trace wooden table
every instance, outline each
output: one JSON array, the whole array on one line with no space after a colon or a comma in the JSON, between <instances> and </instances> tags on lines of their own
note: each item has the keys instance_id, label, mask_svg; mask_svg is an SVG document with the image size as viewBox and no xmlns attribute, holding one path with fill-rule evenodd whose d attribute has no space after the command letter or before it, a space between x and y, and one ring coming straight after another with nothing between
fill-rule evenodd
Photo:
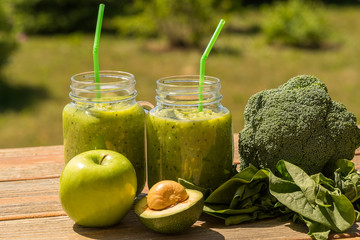
<instances>
[{"instance_id":1,"label":"wooden table","mask_svg":"<svg viewBox=\"0 0 360 240\"><path fill-rule=\"evenodd\" d=\"M271 219L231 226L225 226L222 220L203 214L190 230L184 233L173 236L158 234L147 229L138 221L132 209L119 225L109 228L84 228L73 223L62 210L58 196L59 177L64 166L63 153L63 146L42 147L11 149L0 149L0 239L185 239L189 240L204 239L309 239L306 227L301 225L288 222L281 222L275 219ZM331 235L332 238L353 238L360 237L360 226L358 221L345 233ZM357 169L360 169L360 151L358 149L354 159ZM235 161L239 160L239 154L235 154Z\"/></svg>"}]
</instances>

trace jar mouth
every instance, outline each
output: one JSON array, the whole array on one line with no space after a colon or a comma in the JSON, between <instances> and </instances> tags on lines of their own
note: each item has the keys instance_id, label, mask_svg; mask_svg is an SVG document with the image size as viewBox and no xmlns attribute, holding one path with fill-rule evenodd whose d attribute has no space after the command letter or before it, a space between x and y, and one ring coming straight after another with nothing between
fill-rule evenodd
<instances>
[{"instance_id":1,"label":"jar mouth","mask_svg":"<svg viewBox=\"0 0 360 240\"><path fill-rule=\"evenodd\" d=\"M219 104L222 98L220 91L221 86L219 78L208 76L204 76L204 83L200 89L199 84L199 75L179 75L177 76L173 76L161 78L157 80L157 88L156 90L157 94L156 99L158 103L167 105L172 106L195 107L199 106L199 104L206 106Z\"/></svg>"},{"instance_id":2,"label":"jar mouth","mask_svg":"<svg viewBox=\"0 0 360 240\"><path fill-rule=\"evenodd\" d=\"M113 71L108 70L104 71L99 72L100 77L99 82L95 82L95 75L93 71L81 73L75 75L71 77L71 83L70 88L71 90L69 96L73 101L82 102L96 102L107 103L116 102L135 99L137 93L135 87L136 82L133 74L125 72L119 71Z\"/></svg>"},{"instance_id":3,"label":"jar mouth","mask_svg":"<svg viewBox=\"0 0 360 240\"><path fill-rule=\"evenodd\" d=\"M180 86L183 87L189 87L187 88L195 87L199 86L200 79L200 75L176 75L174 76L164 77L157 80L157 86L176 87ZM210 76L204 76L204 85L207 86L214 86L220 84L220 79ZM185 83L192 83L194 84L185 85L181 85Z\"/></svg>"},{"instance_id":4,"label":"jar mouth","mask_svg":"<svg viewBox=\"0 0 360 240\"><path fill-rule=\"evenodd\" d=\"M135 81L135 78L133 74L127 72L119 71L104 70L99 72L100 76L100 83L103 85L118 83L124 81ZM94 84L95 82L95 72L93 71L89 71L87 72L79 73L74 75L70 78L72 83L83 84Z\"/></svg>"}]
</instances>

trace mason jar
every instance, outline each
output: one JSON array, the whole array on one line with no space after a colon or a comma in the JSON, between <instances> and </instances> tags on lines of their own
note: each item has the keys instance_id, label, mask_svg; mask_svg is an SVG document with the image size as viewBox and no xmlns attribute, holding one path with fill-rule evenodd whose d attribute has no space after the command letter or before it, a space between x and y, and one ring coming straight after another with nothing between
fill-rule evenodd
<instances>
[{"instance_id":1,"label":"mason jar","mask_svg":"<svg viewBox=\"0 0 360 240\"><path fill-rule=\"evenodd\" d=\"M69 162L72 158L78 154L89 150L100 149L106 149L118 152L128 158L134 167L136 172L138 189L137 192L141 192L145 184L146 169L145 156L145 114L141 105L136 102L137 92L135 88L135 80L134 75L126 72L116 71L100 71L100 83L95 82L94 72L79 73L71 77L70 96L71 102L66 105L63 110L63 129L64 153L65 163Z\"/></svg>"},{"instance_id":2,"label":"mason jar","mask_svg":"<svg viewBox=\"0 0 360 240\"><path fill-rule=\"evenodd\" d=\"M233 142L232 119L230 111L221 104L222 96L220 92L221 85L219 79L215 77L205 76L203 89L199 92L199 76L174 76L157 79L156 100L157 104L146 117L147 147L148 175L148 183L149 187L161 180L176 180L182 178L202 187L214 189L231 177L233 158Z\"/></svg>"}]
</instances>

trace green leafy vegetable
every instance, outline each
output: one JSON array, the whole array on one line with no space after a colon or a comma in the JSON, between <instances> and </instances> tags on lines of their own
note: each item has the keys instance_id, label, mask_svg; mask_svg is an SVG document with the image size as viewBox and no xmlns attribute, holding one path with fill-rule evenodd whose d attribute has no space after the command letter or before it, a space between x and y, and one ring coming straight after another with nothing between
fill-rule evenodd
<instances>
[{"instance_id":1,"label":"green leafy vegetable","mask_svg":"<svg viewBox=\"0 0 360 240\"><path fill-rule=\"evenodd\" d=\"M259 170L251 165L238 173L218 188L212 193L209 196L205 201L204 213L224 219L226 225L238 224L242 222L271 217L275 217L283 214L280 210L280 208L274 207L277 201L269 192L268 182L269 171L264 169Z\"/></svg>"},{"instance_id":2,"label":"green leafy vegetable","mask_svg":"<svg viewBox=\"0 0 360 240\"><path fill-rule=\"evenodd\" d=\"M335 166L334 176L335 186L340 189L343 194L352 202L354 202L360 198L360 174L355 170L355 166L354 163L348 160L344 159L340 159L336 161Z\"/></svg>"},{"instance_id":3,"label":"green leafy vegetable","mask_svg":"<svg viewBox=\"0 0 360 240\"><path fill-rule=\"evenodd\" d=\"M277 177L271 172L269 176L269 183L270 193L280 202L288 208L301 216L309 228L309 234L316 236L316 235L325 236L331 229L337 232L341 232L351 227L355 221L355 211L353 206L349 199L338 190L331 191L320 184L323 182L327 184L332 181L327 180L324 176L317 176L313 178L309 176L300 168L288 162L282 160L277 163L277 170L281 173L281 177ZM315 181L314 179L321 180L320 183Z\"/></svg>"},{"instance_id":4,"label":"green leafy vegetable","mask_svg":"<svg viewBox=\"0 0 360 240\"><path fill-rule=\"evenodd\" d=\"M324 240L328 239L331 229L317 222L315 222L305 218L306 217L301 217L301 219L307 226L309 230L308 235L315 239L320 240Z\"/></svg>"},{"instance_id":5,"label":"green leafy vegetable","mask_svg":"<svg viewBox=\"0 0 360 240\"><path fill-rule=\"evenodd\" d=\"M268 169L258 169L252 165L242 170L211 193L209 189L203 189L183 179L178 180L184 187L198 190L204 193L205 199L205 205L203 211L208 214L224 220L226 225L231 225L254 220L272 217L279 217L283 220L303 223L307 225L311 237L318 240L327 239L331 230L338 232L345 231L353 225L356 219L360 219L360 212L354 209L360 210L360 175L355 169L354 162L342 159L335 162L331 169L333 173L333 179L325 177L321 172L310 176L297 166L283 160L277 161L277 176Z\"/></svg>"}]
</instances>

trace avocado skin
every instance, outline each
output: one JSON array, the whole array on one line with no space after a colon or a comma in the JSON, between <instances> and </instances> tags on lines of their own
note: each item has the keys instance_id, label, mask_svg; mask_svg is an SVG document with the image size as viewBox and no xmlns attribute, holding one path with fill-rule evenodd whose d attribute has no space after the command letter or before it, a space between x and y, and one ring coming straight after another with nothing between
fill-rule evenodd
<instances>
[{"instance_id":1,"label":"avocado skin","mask_svg":"<svg viewBox=\"0 0 360 240\"><path fill-rule=\"evenodd\" d=\"M181 232L186 230L192 226L199 218L201 216L204 205L204 201L203 197L199 199L196 203L183 211L173 214L160 217L148 218L142 217L137 209L142 208L147 204L147 195L137 202L135 206L135 213L138 218L143 225L157 233L172 234ZM196 191L195 189L190 191Z\"/></svg>"}]
</instances>

